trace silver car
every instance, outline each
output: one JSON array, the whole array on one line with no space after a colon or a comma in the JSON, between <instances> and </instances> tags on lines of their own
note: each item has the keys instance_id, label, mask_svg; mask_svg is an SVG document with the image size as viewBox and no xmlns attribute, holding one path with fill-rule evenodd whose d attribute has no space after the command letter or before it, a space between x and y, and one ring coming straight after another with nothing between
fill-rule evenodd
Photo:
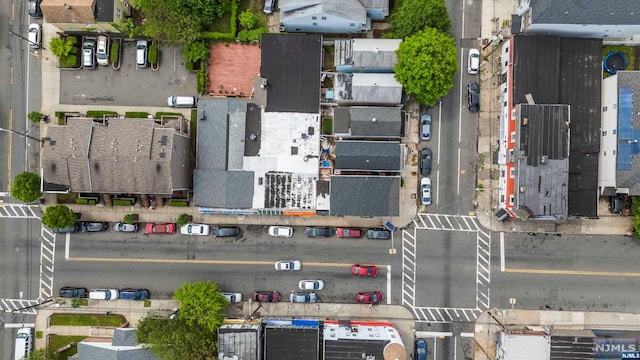
<instances>
[{"instance_id":1,"label":"silver car","mask_svg":"<svg viewBox=\"0 0 640 360\"><path fill-rule=\"evenodd\" d=\"M140 229L139 228L138 224L129 224L122 222L118 222L113 225L112 229L116 232L136 232Z\"/></svg>"},{"instance_id":2,"label":"silver car","mask_svg":"<svg viewBox=\"0 0 640 360\"><path fill-rule=\"evenodd\" d=\"M290 295L290 302L295 303L315 303L317 300L317 294L313 292L292 292Z\"/></svg>"},{"instance_id":3,"label":"silver car","mask_svg":"<svg viewBox=\"0 0 640 360\"><path fill-rule=\"evenodd\" d=\"M428 141L431 139L431 123L432 125L431 115L427 114L423 114L420 118L420 136L421 140Z\"/></svg>"},{"instance_id":4,"label":"silver car","mask_svg":"<svg viewBox=\"0 0 640 360\"><path fill-rule=\"evenodd\" d=\"M98 65L102 65L105 66L109 64L108 44L108 40L106 36L99 36L97 39L97 46L96 53L97 61Z\"/></svg>"}]
</instances>

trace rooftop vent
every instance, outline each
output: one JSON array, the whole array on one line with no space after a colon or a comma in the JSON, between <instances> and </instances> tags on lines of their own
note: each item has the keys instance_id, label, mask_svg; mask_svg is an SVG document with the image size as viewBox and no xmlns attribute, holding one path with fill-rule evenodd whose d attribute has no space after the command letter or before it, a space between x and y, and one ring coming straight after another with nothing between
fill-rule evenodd
<instances>
[{"instance_id":1,"label":"rooftop vent","mask_svg":"<svg viewBox=\"0 0 640 360\"><path fill-rule=\"evenodd\" d=\"M546 155L542 155L540 161L541 164L547 164L548 162L548 156Z\"/></svg>"}]
</instances>

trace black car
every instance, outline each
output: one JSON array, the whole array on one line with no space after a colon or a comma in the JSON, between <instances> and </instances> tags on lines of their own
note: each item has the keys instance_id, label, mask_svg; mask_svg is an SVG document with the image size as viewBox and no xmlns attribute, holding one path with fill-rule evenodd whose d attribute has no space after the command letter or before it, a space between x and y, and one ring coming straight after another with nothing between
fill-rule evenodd
<instances>
[{"instance_id":1,"label":"black car","mask_svg":"<svg viewBox=\"0 0 640 360\"><path fill-rule=\"evenodd\" d=\"M331 228L327 227L307 227L305 231L305 235L308 237L330 237L333 235L333 231Z\"/></svg>"},{"instance_id":2,"label":"black car","mask_svg":"<svg viewBox=\"0 0 640 360\"><path fill-rule=\"evenodd\" d=\"M367 237L368 239L377 240L386 240L391 238L391 232L387 230L381 229L369 229L367 232Z\"/></svg>"},{"instance_id":3,"label":"black car","mask_svg":"<svg viewBox=\"0 0 640 360\"><path fill-rule=\"evenodd\" d=\"M420 170L422 175L424 176L428 176L431 172L432 157L432 153L430 149L426 148L425 148L421 150Z\"/></svg>"},{"instance_id":4,"label":"black car","mask_svg":"<svg viewBox=\"0 0 640 360\"><path fill-rule=\"evenodd\" d=\"M62 228L58 228L52 229L52 232L58 234L70 233L79 231L79 227L78 224L74 224L74 225L68 227Z\"/></svg>"},{"instance_id":5,"label":"black car","mask_svg":"<svg viewBox=\"0 0 640 360\"><path fill-rule=\"evenodd\" d=\"M211 230L212 235L216 236L217 237L234 237L239 235L241 230L237 227L213 227Z\"/></svg>"},{"instance_id":6,"label":"black car","mask_svg":"<svg viewBox=\"0 0 640 360\"><path fill-rule=\"evenodd\" d=\"M470 82L467 87L468 93L468 107L471 112L478 112L480 104L479 105L480 97L480 91L479 84L475 82Z\"/></svg>"},{"instance_id":7,"label":"black car","mask_svg":"<svg viewBox=\"0 0 640 360\"><path fill-rule=\"evenodd\" d=\"M149 294L148 290L144 289L132 289L126 288L128 289L124 289L120 290L119 295L119 299L126 300L145 300L149 298Z\"/></svg>"},{"instance_id":8,"label":"black car","mask_svg":"<svg viewBox=\"0 0 640 360\"><path fill-rule=\"evenodd\" d=\"M76 287L62 287L59 293L60 297L65 298L86 298L88 295L88 291L86 288Z\"/></svg>"},{"instance_id":9,"label":"black car","mask_svg":"<svg viewBox=\"0 0 640 360\"><path fill-rule=\"evenodd\" d=\"M108 229L107 223L97 222L81 222L80 227L82 232L97 232L104 231Z\"/></svg>"},{"instance_id":10,"label":"black car","mask_svg":"<svg viewBox=\"0 0 640 360\"><path fill-rule=\"evenodd\" d=\"M28 8L29 14L31 17L38 18L42 17L42 13L41 11L40 4L41 0L29 0L28 3Z\"/></svg>"}]
</instances>

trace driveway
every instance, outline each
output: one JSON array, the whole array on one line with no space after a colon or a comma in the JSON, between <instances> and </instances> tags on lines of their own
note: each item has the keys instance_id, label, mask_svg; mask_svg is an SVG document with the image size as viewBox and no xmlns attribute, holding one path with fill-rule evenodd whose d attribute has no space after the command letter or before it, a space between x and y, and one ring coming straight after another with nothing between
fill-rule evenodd
<instances>
[{"instance_id":1,"label":"driveway","mask_svg":"<svg viewBox=\"0 0 640 360\"><path fill-rule=\"evenodd\" d=\"M182 56L183 46L164 48L159 53L160 63L159 71L152 71L150 67L141 69L136 66L135 41L124 41L123 45L120 70L114 70L112 66L101 66L94 70L85 69L75 70L60 70L60 104L81 105L137 106L167 107L167 98L172 95L184 95L197 96L196 73L185 70Z\"/></svg>"}]
</instances>

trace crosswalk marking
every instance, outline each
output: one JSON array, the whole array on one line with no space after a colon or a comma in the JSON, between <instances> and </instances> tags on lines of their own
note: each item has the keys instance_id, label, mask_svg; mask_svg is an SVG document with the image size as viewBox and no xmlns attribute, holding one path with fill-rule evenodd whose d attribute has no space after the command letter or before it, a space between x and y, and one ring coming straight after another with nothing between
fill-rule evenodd
<instances>
[{"instance_id":1,"label":"crosswalk marking","mask_svg":"<svg viewBox=\"0 0 640 360\"><path fill-rule=\"evenodd\" d=\"M9 218L40 218L39 214L40 210L39 206L35 205L31 205L10 203L11 204L4 203L0 208L0 217Z\"/></svg>"},{"instance_id":2,"label":"crosswalk marking","mask_svg":"<svg viewBox=\"0 0 640 360\"><path fill-rule=\"evenodd\" d=\"M461 216L453 215L433 214L419 213L413 221L413 223L416 229L436 230L465 231L473 232L481 230L480 229L476 218L471 216Z\"/></svg>"},{"instance_id":3,"label":"crosswalk marking","mask_svg":"<svg viewBox=\"0 0 640 360\"><path fill-rule=\"evenodd\" d=\"M40 292L38 299L39 303L53 296L53 281L55 258L55 243L56 235L52 232L43 226L41 227L41 241L40 272L39 276Z\"/></svg>"},{"instance_id":4,"label":"crosswalk marking","mask_svg":"<svg viewBox=\"0 0 640 360\"><path fill-rule=\"evenodd\" d=\"M29 314L36 314L36 306L40 303L35 300L11 299L0 299L0 309L6 312L18 313Z\"/></svg>"}]
</instances>

